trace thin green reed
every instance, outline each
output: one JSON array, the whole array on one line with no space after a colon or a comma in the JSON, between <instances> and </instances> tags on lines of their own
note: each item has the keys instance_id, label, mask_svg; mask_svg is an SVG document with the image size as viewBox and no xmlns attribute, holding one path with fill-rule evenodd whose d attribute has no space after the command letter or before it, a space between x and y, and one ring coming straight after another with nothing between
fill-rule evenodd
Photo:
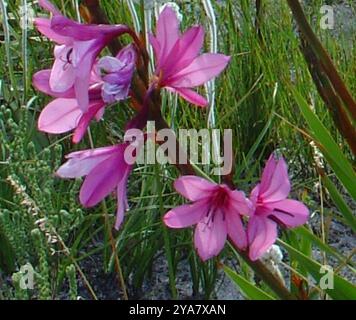
<instances>
[{"instance_id":1,"label":"thin green reed","mask_svg":"<svg viewBox=\"0 0 356 320\"><path fill-rule=\"evenodd\" d=\"M4 33L5 47L6 56L7 60L8 70L9 75L11 84L10 88L10 92L13 93L13 96L18 97L18 91L17 84L14 72L12 56L11 51L11 42L10 27L8 22L9 20L7 10L7 4L5 0L1 0L0 3L1 10L3 18L2 21Z\"/></svg>"},{"instance_id":2,"label":"thin green reed","mask_svg":"<svg viewBox=\"0 0 356 320\"><path fill-rule=\"evenodd\" d=\"M27 0L22 0L21 20L22 36L22 53L23 71L22 69L23 77L23 87L24 85L23 91L22 104L24 105L27 101L28 96L28 92L30 85L31 78L29 74L29 67L28 58L29 60L28 51L28 38L29 20L30 19L29 14L29 9L28 5Z\"/></svg>"}]
</instances>

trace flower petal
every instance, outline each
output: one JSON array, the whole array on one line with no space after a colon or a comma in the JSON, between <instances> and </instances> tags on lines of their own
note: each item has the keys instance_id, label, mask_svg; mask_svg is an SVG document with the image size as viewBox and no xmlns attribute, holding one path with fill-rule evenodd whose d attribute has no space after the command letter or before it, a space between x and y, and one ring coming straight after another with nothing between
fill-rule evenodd
<instances>
[{"instance_id":1,"label":"flower petal","mask_svg":"<svg viewBox=\"0 0 356 320\"><path fill-rule=\"evenodd\" d=\"M34 24L37 30L43 35L56 43L61 45L65 44L69 44L71 42L70 38L58 34L54 31L52 30L51 25L51 21L50 19L42 18L35 18L34 20Z\"/></svg>"},{"instance_id":2,"label":"flower petal","mask_svg":"<svg viewBox=\"0 0 356 320\"><path fill-rule=\"evenodd\" d=\"M208 198L211 196L212 191L217 190L215 189L219 186L216 184L208 181L200 177L194 176L183 176L175 180L174 185L175 190L188 200L192 201L196 201Z\"/></svg>"},{"instance_id":3,"label":"flower petal","mask_svg":"<svg viewBox=\"0 0 356 320\"><path fill-rule=\"evenodd\" d=\"M100 109L99 110L95 116L95 119L98 123L103 117L105 112L105 108L104 107Z\"/></svg>"},{"instance_id":4,"label":"flower petal","mask_svg":"<svg viewBox=\"0 0 356 320\"><path fill-rule=\"evenodd\" d=\"M88 91L89 89L90 79L92 67L95 61L95 58L98 52L96 48L90 48L90 44L87 43L85 46L78 46L74 49L75 55L75 70L76 78L74 84L74 88L77 100L78 100L79 106L84 112L88 110L89 104L89 95Z\"/></svg>"},{"instance_id":5,"label":"flower petal","mask_svg":"<svg viewBox=\"0 0 356 320\"><path fill-rule=\"evenodd\" d=\"M229 208L227 209L231 210L231 208L236 212L241 215L250 215L252 211L252 206L251 202L247 199L243 191L234 190L229 192L230 198L229 204Z\"/></svg>"},{"instance_id":6,"label":"flower petal","mask_svg":"<svg viewBox=\"0 0 356 320\"><path fill-rule=\"evenodd\" d=\"M52 91L62 93L68 91L73 86L76 76L76 72L73 66L67 59L68 56L71 52L72 48L64 45L60 46L55 46L55 56L56 58L52 68L50 77L49 82L50 87Z\"/></svg>"},{"instance_id":7,"label":"flower petal","mask_svg":"<svg viewBox=\"0 0 356 320\"><path fill-rule=\"evenodd\" d=\"M209 204L205 201L197 201L196 203L183 205L175 208L166 213L163 219L165 224L171 228L185 228L197 224L208 212L209 208Z\"/></svg>"},{"instance_id":8,"label":"flower petal","mask_svg":"<svg viewBox=\"0 0 356 320\"><path fill-rule=\"evenodd\" d=\"M249 256L252 261L259 259L275 242L277 238L277 224L273 221L267 218L255 215L249 219L247 232L249 244Z\"/></svg>"},{"instance_id":9,"label":"flower petal","mask_svg":"<svg viewBox=\"0 0 356 320\"><path fill-rule=\"evenodd\" d=\"M212 219L206 216L202 221L197 224L194 237L195 246L201 259L205 261L213 257L218 255L224 247L227 237L227 229L226 222L221 211L216 211L213 220L208 219Z\"/></svg>"},{"instance_id":10,"label":"flower petal","mask_svg":"<svg viewBox=\"0 0 356 320\"><path fill-rule=\"evenodd\" d=\"M247 236L242 222L241 217L238 213L232 212L227 212L225 216L226 218L227 232L230 238L237 247L242 250L246 249L247 245Z\"/></svg>"},{"instance_id":11,"label":"flower petal","mask_svg":"<svg viewBox=\"0 0 356 320\"><path fill-rule=\"evenodd\" d=\"M275 159L274 153L272 153L269 158L262 173L261 181L259 191L259 193L264 192L267 190L271 182L271 180L276 169L277 162Z\"/></svg>"},{"instance_id":12,"label":"flower petal","mask_svg":"<svg viewBox=\"0 0 356 320\"><path fill-rule=\"evenodd\" d=\"M61 14L60 12L50 1L46 0L38 0L38 4L44 9L50 12L55 15L57 14Z\"/></svg>"},{"instance_id":13,"label":"flower petal","mask_svg":"<svg viewBox=\"0 0 356 320\"><path fill-rule=\"evenodd\" d=\"M87 80L88 79L83 79L77 78L74 84L75 94L76 92L76 97L78 101L78 105L80 109L84 112L86 112L88 110L89 106L89 96L88 94L89 84Z\"/></svg>"},{"instance_id":14,"label":"flower petal","mask_svg":"<svg viewBox=\"0 0 356 320\"><path fill-rule=\"evenodd\" d=\"M92 24L83 24L76 22L61 15L55 15L51 21L51 27L53 31L60 35L73 38L73 40L78 41L86 41L96 39L101 39L101 41L104 41L103 46L111 40L116 37L126 33L130 32L130 28L125 25L106 25L102 24L98 25Z\"/></svg>"},{"instance_id":15,"label":"flower petal","mask_svg":"<svg viewBox=\"0 0 356 320\"><path fill-rule=\"evenodd\" d=\"M250 196L250 200L252 204L253 207L256 207L258 200L259 192L260 188L260 184L257 184L253 189L251 192Z\"/></svg>"},{"instance_id":16,"label":"flower petal","mask_svg":"<svg viewBox=\"0 0 356 320\"><path fill-rule=\"evenodd\" d=\"M112 57L104 57L99 60L98 64L98 68L102 74L102 80L104 81L104 85L102 87L102 99L107 103L114 103L114 102L126 99L128 97L132 78L135 67L136 53L132 46L127 46L119 52L116 58Z\"/></svg>"},{"instance_id":17,"label":"flower petal","mask_svg":"<svg viewBox=\"0 0 356 320\"><path fill-rule=\"evenodd\" d=\"M290 199L280 201L273 203L269 203L268 206L274 209L272 215L279 222L286 227L291 228L299 226L304 224L307 222L309 215L309 210L302 202Z\"/></svg>"},{"instance_id":18,"label":"flower petal","mask_svg":"<svg viewBox=\"0 0 356 320\"><path fill-rule=\"evenodd\" d=\"M105 108L104 107L105 103L101 100L97 101L95 101L91 103L90 103L88 111L82 115L74 133L73 139L72 140L75 144L79 143L85 134L86 133L91 121L92 121L100 110Z\"/></svg>"},{"instance_id":19,"label":"flower petal","mask_svg":"<svg viewBox=\"0 0 356 320\"><path fill-rule=\"evenodd\" d=\"M179 38L179 21L177 17L176 12L168 6L166 7L159 16L157 23L156 34L156 38L160 46L160 52L157 60L158 60L160 64L164 64L165 60L169 54L174 45Z\"/></svg>"},{"instance_id":20,"label":"flower petal","mask_svg":"<svg viewBox=\"0 0 356 320\"><path fill-rule=\"evenodd\" d=\"M53 134L58 134L67 132L73 130L77 125L82 115L82 111L78 108L78 104L76 99L72 99L58 98L49 103L41 113L38 122L38 129L41 131Z\"/></svg>"},{"instance_id":21,"label":"flower petal","mask_svg":"<svg viewBox=\"0 0 356 320\"><path fill-rule=\"evenodd\" d=\"M189 88L199 86L205 83L215 77L219 75L226 67L230 60L230 57L222 54L217 54L207 53L201 55L194 60L190 65L179 72L172 77L169 81L169 86L176 88Z\"/></svg>"},{"instance_id":22,"label":"flower petal","mask_svg":"<svg viewBox=\"0 0 356 320\"><path fill-rule=\"evenodd\" d=\"M124 63L117 58L116 57L108 56L103 56L99 61L97 65L99 69L103 69L104 73L114 73L120 71L125 65L125 63Z\"/></svg>"},{"instance_id":23,"label":"flower petal","mask_svg":"<svg viewBox=\"0 0 356 320\"><path fill-rule=\"evenodd\" d=\"M132 44L131 44L121 49L123 50L120 50L116 57L119 60L124 63L124 69L128 68L129 69L131 70L132 67L130 66L135 66L137 58L137 52L134 45Z\"/></svg>"},{"instance_id":24,"label":"flower petal","mask_svg":"<svg viewBox=\"0 0 356 320\"><path fill-rule=\"evenodd\" d=\"M87 176L81 188L80 193L80 201L84 207L91 207L97 204L113 191L118 184L123 178L123 172L125 172L127 165L124 159L124 146L120 144L120 149L114 154L108 158L97 165Z\"/></svg>"},{"instance_id":25,"label":"flower petal","mask_svg":"<svg viewBox=\"0 0 356 320\"><path fill-rule=\"evenodd\" d=\"M194 91L190 89L186 88L168 88L170 87L166 88L173 92L177 93L184 99L190 103L202 107L206 107L208 103L208 102L205 98Z\"/></svg>"},{"instance_id":26,"label":"flower petal","mask_svg":"<svg viewBox=\"0 0 356 320\"><path fill-rule=\"evenodd\" d=\"M274 202L286 199L289 193L291 188L289 179L288 174L287 165L284 159L280 158L277 162L272 155L268 161L265 169L264 169L261 181L259 195L261 200L265 203Z\"/></svg>"},{"instance_id":27,"label":"flower petal","mask_svg":"<svg viewBox=\"0 0 356 320\"><path fill-rule=\"evenodd\" d=\"M167 79L167 83L169 83L169 77L173 75L182 70L191 64L198 55L203 45L204 39L204 29L198 25L187 30L179 39L175 44L167 58L164 63L159 65L163 72L164 79ZM165 80L162 82L165 83Z\"/></svg>"},{"instance_id":28,"label":"flower petal","mask_svg":"<svg viewBox=\"0 0 356 320\"><path fill-rule=\"evenodd\" d=\"M128 207L127 194L127 185L128 179L132 169L132 166L127 166L125 171L123 177L119 183L117 189L117 212L116 217L115 228L117 231L120 227L122 223L124 218L124 214Z\"/></svg>"},{"instance_id":29,"label":"flower petal","mask_svg":"<svg viewBox=\"0 0 356 320\"><path fill-rule=\"evenodd\" d=\"M68 91L60 92L55 92L50 88L49 81L51 73L51 69L45 69L47 70L42 70L34 74L33 79L33 85L36 89L37 90L42 92L48 95L58 98L74 98L75 94L73 88L69 89Z\"/></svg>"},{"instance_id":30,"label":"flower petal","mask_svg":"<svg viewBox=\"0 0 356 320\"><path fill-rule=\"evenodd\" d=\"M118 151L118 146L111 146L107 147L85 150L71 153L65 157L69 160L61 166L56 173L59 177L64 178L75 178L85 176L89 173L99 164L105 160L109 158Z\"/></svg>"}]
</instances>

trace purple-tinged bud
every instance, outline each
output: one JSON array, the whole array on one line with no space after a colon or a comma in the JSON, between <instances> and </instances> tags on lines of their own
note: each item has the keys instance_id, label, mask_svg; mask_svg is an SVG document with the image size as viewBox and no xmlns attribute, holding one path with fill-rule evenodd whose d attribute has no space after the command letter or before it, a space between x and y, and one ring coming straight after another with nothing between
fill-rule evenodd
<instances>
[{"instance_id":1,"label":"purple-tinged bud","mask_svg":"<svg viewBox=\"0 0 356 320\"><path fill-rule=\"evenodd\" d=\"M102 87L102 97L105 103L112 103L126 99L128 96L132 78L135 68L136 56L136 52L133 46L129 45L121 50L117 56L113 57L107 56L100 59L98 63L98 69L104 83Z\"/></svg>"}]
</instances>

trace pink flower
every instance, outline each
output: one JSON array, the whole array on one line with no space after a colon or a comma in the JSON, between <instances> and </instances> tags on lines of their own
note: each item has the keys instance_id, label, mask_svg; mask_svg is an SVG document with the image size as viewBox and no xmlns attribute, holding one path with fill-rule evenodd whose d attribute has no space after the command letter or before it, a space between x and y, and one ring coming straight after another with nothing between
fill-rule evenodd
<instances>
[{"instance_id":1,"label":"pink flower","mask_svg":"<svg viewBox=\"0 0 356 320\"><path fill-rule=\"evenodd\" d=\"M54 134L59 134L68 132L74 130L73 142L78 143L80 142L87 130L92 119L100 120L104 114L105 104L101 97L102 80L92 73L90 86L89 89L89 109L85 112L82 111L76 98L73 87L62 93L53 92L49 84L51 70L43 70L33 75L33 84L36 89L40 91L56 98L45 107L41 113L38 122L38 129L44 132Z\"/></svg>"},{"instance_id":2,"label":"pink flower","mask_svg":"<svg viewBox=\"0 0 356 320\"><path fill-rule=\"evenodd\" d=\"M126 99L128 96L132 78L135 68L136 56L136 52L133 46L129 45L121 50L116 57L111 57L107 56L100 59L98 63L98 68L101 74L104 83L102 89L102 96L103 100L107 103L114 103L114 102Z\"/></svg>"},{"instance_id":3,"label":"pink flower","mask_svg":"<svg viewBox=\"0 0 356 320\"><path fill-rule=\"evenodd\" d=\"M132 169L132 165L128 164L125 160L125 151L128 145L127 143L113 146L81 151L72 153L65 157L69 160L59 168L57 172L58 176L64 178L76 178L86 176L80 191L80 202L85 207L91 207L96 205L112 192L116 189L118 207L115 228L119 229L124 217L124 213L128 206L127 201L127 193L126 188L129 175Z\"/></svg>"},{"instance_id":4,"label":"pink flower","mask_svg":"<svg viewBox=\"0 0 356 320\"><path fill-rule=\"evenodd\" d=\"M269 159L263 172L261 182L255 187L251 193L250 199L254 206L255 213L249 220L248 225L249 255L250 259L254 261L258 259L275 243L277 236L277 223L287 228L295 227L303 224L307 221L309 214L308 208L302 203L295 200L287 199L291 188L286 164L283 158L276 160L272 154Z\"/></svg>"},{"instance_id":5,"label":"pink flower","mask_svg":"<svg viewBox=\"0 0 356 320\"><path fill-rule=\"evenodd\" d=\"M41 113L39 118L38 125L39 130L45 132L53 134L60 134L74 130L73 142L76 143L80 142L87 130L91 121L95 118L98 122L104 114L106 104L122 100L128 97L131 81L134 70L136 54L134 49L131 45L122 49L116 57L104 57L96 64L94 64L90 79L88 95L89 97L89 109L84 113L79 106L73 87L61 93L54 92L50 86L50 78L51 70L43 70L36 73L33 77L33 84L36 89L44 93L57 98L48 104ZM103 73L102 77L97 73Z\"/></svg>"},{"instance_id":6,"label":"pink flower","mask_svg":"<svg viewBox=\"0 0 356 320\"><path fill-rule=\"evenodd\" d=\"M205 83L220 74L225 68L230 60L230 57L220 54L215 54L207 53L199 55L204 39L204 32L203 28L199 26L195 26L189 29L182 35L180 35L179 28L179 23L175 11L167 5L160 15L157 24L156 37L150 34L150 42L154 50L156 59L156 75L159 80L159 85L166 88L171 91L176 92L189 102L199 106L207 106L207 100L203 97L191 89Z\"/></svg>"},{"instance_id":7,"label":"pink flower","mask_svg":"<svg viewBox=\"0 0 356 320\"><path fill-rule=\"evenodd\" d=\"M89 102L88 91L90 79L90 74L94 63L98 55L102 50L112 39L125 33L130 33L131 31L127 26L121 25L86 25L75 22L65 17L47 0L39 0L39 4L45 9L51 12L53 15L52 19L38 18L35 19L35 25L40 32L57 44L54 51L55 61L50 74L49 84L52 91L58 93L63 93L73 88L80 108L83 112L87 111L89 107Z\"/></svg>"},{"instance_id":8,"label":"pink flower","mask_svg":"<svg viewBox=\"0 0 356 320\"><path fill-rule=\"evenodd\" d=\"M231 190L225 185L220 185L208 181L202 178L194 176L184 176L177 179L174 184L175 189L183 196L193 202L192 204L186 204L170 210L164 217L164 221L167 226L173 228L185 228L196 224L194 240L196 248L200 257L204 261L218 255L223 248L228 235L238 248L243 249L247 248L247 237L241 219L241 215L248 215L250 211L250 205L243 192L235 190Z\"/></svg>"}]
</instances>

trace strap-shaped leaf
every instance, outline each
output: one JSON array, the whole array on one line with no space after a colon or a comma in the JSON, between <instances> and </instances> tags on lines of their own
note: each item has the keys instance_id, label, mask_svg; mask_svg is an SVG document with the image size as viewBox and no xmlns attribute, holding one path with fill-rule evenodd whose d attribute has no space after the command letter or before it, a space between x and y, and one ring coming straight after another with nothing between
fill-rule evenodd
<instances>
[{"instance_id":1,"label":"strap-shaped leaf","mask_svg":"<svg viewBox=\"0 0 356 320\"><path fill-rule=\"evenodd\" d=\"M340 181L344 186L355 201L356 199L356 175L350 163L331 136L329 132L313 111L310 108L306 101L298 91L294 90L293 91L295 99L300 108L303 115L311 131L311 134L313 138Z\"/></svg>"},{"instance_id":2,"label":"strap-shaped leaf","mask_svg":"<svg viewBox=\"0 0 356 320\"><path fill-rule=\"evenodd\" d=\"M262 290L243 277L238 274L230 268L224 265L223 267L224 271L228 276L243 292L249 299L256 300L275 300L272 296Z\"/></svg>"},{"instance_id":3,"label":"strap-shaped leaf","mask_svg":"<svg viewBox=\"0 0 356 320\"><path fill-rule=\"evenodd\" d=\"M354 285L343 278L333 273L333 288L328 288L324 290L329 296L336 300L356 300L356 288ZM289 252L291 256L307 269L310 274L314 279L319 284L321 279L326 274L321 272L323 266L319 263L311 259L305 255L288 244L281 240L277 240L279 244L283 246Z\"/></svg>"}]
</instances>

